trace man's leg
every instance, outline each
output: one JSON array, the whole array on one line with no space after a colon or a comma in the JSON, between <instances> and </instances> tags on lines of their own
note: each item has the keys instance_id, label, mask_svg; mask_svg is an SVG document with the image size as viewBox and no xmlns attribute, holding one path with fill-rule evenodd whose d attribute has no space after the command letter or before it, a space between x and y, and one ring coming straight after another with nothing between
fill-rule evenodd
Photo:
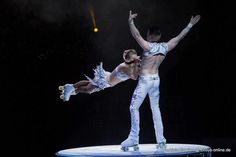
<instances>
[{"instance_id":1,"label":"man's leg","mask_svg":"<svg viewBox=\"0 0 236 157\"><path fill-rule=\"evenodd\" d=\"M149 91L148 93L150 101L150 104L152 112L154 126L155 130L156 140L158 144L165 144L166 142L166 140L163 134L163 126L161 114L159 106L159 98L160 94L159 89L160 80L158 76L153 82L153 85Z\"/></svg>"},{"instance_id":2,"label":"man's leg","mask_svg":"<svg viewBox=\"0 0 236 157\"><path fill-rule=\"evenodd\" d=\"M140 78L137 86L133 94L130 107L131 119L131 129L129 135L129 136L125 141L121 143L122 147L129 147L135 145L137 145L139 142L139 134L140 126L139 128L140 121L139 112L139 108L141 105L147 94L148 87L146 83L141 79Z\"/></svg>"}]
</instances>

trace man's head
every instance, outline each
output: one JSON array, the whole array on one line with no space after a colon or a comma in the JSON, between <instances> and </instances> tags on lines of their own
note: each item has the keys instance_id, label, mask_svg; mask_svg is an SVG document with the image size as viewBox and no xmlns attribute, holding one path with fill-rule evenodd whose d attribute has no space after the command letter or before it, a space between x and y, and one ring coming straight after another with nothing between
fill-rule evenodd
<instances>
[{"instance_id":1,"label":"man's head","mask_svg":"<svg viewBox=\"0 0 236 157\"><path fill-rule=\"evenodd\" d=\"M138 59L140 59L140 56L138 56L136 51L133 49L127 49L129 50L125 50L123 53L123 58L125 62L132 62Z\"/></svg>"},{"instance_id":2,"label":"man's head","mask_svg":"<svg viewBox=\"0 0 236 157\"><path fill-rule=\"evenodd\" d=\"M158 42L160 40L161 36L161 32L159 28L157 27L150 27L149 29L148 27L147 34L147 41L150 42Z\"/></svg>"}]
</instances>

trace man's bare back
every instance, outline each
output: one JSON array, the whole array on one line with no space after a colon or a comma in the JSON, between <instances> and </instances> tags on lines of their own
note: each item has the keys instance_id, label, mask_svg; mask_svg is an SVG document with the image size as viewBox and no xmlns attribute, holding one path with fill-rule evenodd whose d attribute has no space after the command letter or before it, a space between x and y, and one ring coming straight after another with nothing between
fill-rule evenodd
<instances>
[{"instance_id":1,"label":"man's bare back","mask_svg":"<svg viewBox=\"0 0 236 157\"><path fill-rule=\"evenodd\" d=\"M157 54L159 55L149 56L145 56L142 58L141 67L140 74L143 75L150 74L154 74L158 73L158 71L159 67L163 60L164 60L165 56L163 55Z\"/></svg>"}]
</instances>

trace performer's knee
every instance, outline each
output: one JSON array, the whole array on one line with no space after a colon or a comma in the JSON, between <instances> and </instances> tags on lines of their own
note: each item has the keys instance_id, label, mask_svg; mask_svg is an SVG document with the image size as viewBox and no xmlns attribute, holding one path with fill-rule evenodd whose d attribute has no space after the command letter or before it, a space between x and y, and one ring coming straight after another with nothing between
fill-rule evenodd
<instances>
[{"instance_id":1,"label":"performer's knee","mask_svg":"<svg viewBox=\"0 0 236 157\"><path fill-rule=\"evenodd\" d=\"M157 103L153 104L151 104L151 110L154 110L159 109L159 104Z\"/></svg>"},{"instance_id":2,"label":"performer's knee","mask_svg":"<svg viewBox=\"0 0 236 157\"><path fill-rule=\"evenodd\" d=\"M159 104L159 96L153 96L149 97L151 103L157 105Z\"/></svg>"},{"instance_id":3,"label":"performer's knee","mask_svg":"<svg viewBox=\"0 0 236 157\"><path fill-rule=\"evenodd\" d=\"M139 107L136 107L139 105L131 105L130 108L130 112L138 111L139 109Z\"/></svg>"},{"instance_id":4,"label":"performer's knee","mask_svg":"<svg viewBox=\"0 0 236 157\"><path fill-rule=\"evenodd\" d=\"M132 98L132 99L130 107L130 111L134 111L137 110L135 111L139 110L139 107L143 101L144 98L141 96L137 94L134 94Z\"/></svg>"}]
</instances>

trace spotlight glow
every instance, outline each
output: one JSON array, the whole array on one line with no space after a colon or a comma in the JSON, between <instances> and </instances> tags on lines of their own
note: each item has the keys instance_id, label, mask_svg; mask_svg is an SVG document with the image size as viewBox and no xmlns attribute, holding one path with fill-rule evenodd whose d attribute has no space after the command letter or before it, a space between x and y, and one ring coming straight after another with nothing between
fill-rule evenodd
<instances>
[{"instance_id":1,"label":"spotlight glow","mask_svg":"<svg viewBox=\"0 0 236 157\"><path fill-rule=\"evenodd\" d=\"M98 32L98 28L94 28L94 32Z\"/></svg>"},{"instance_id":2,"label":"spotlight glow","mask_svg":"<svg viewBox=\"0 0 236 157\"><path fill-rule=\"evenodd\" d=\"M95 33L98 32L98 27L96 25L95 16L94 15L94 11L91 5L90 7L89 11L90 9L90 14L93 25L93 30Z\"/></svg>"}]
</instances>

